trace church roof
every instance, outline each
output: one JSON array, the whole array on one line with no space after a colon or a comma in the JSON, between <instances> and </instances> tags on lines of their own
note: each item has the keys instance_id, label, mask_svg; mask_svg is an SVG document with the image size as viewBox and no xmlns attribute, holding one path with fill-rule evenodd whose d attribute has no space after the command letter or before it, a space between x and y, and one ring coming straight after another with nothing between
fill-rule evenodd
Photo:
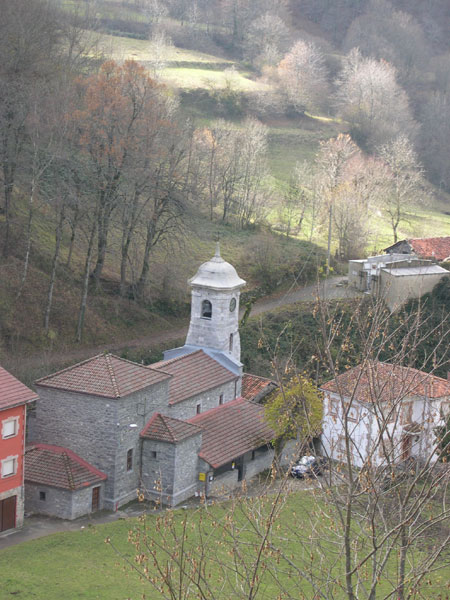
<instances>
[{"instance_id":1,"label":"church roof","mask_svg":"<svg viewBox=\"0 0 450 600\"><path fill-rule=\"evenodd\" d=\"M22 383L2 367L0 367L0 410L10 408L36 400L38 395Z\"/></svg>"},{"instance_id":2,"label":"church roof","mask_svg":"<svg viewBox=\"0 0 450 600\"><path fill-rule=\"evenodd\" d=\"M239 398L188 419L188 423L199 426L203 430L202 443L199 456L215 469L239 457L248 452L268 443L274 438L275 434L264 419L264 406L248 401L243 398Z\"/></svg>"},{"instance_id":3,"label":"church roof","mask_svg":"<svg viewBox=\"0 0 450 600\"><path fill-rule=\"evenodd\" d=\"M194 435L199 435L202 431L199 427L186 422L163 415L159 413L155 413L151 418L141 433L141 437L149 439L171 443L178 443Z\"/></svg>"},{"instance_id":4,"label":"church roof","mask_svg":"<svg viewBox=\"0 0 450 600\"><path fill-rule=\"evenodd\" d=\"M109 398L120 398L170 378L169 374L118 357L110 354L101 354L55 373L37 380L35 385Z\"/></svg>"},{"instance_id":5,"label":"church roof","mask_svg":"<svg viewBox=\"0 0 450 600\"><path fill-rule=\"evenodd\" d=\"M202 264L199 268L195 276L189 280L190 285L211 288L219 290L230 290L242 287L246 284L245 280L241 279L238 275L235 268L229 263L223 260L220 254L219 244L217 242L216 252L214 256L208 261Z\"/></svg>"},{"instance_id":6,"label":"church roof","mask_svg":"<svg viewBox=\"0 0 450 600\"><path fill-rule=\"evenodd\" d=\"M204 392L215 388L238 378L235 374L220 364L201 349L200 350L171 359L153 364L151 368L157 369L172 376L169 387L169 404L175 404Z\"/></svg>"},{"instance_id":7,"label":"church roof","mask_svg":"<svg viewBox=\"0 0 450 600\"><path fill-rule=\"evenodd\" d=\"M26 450L25 457L25 481L69 490L75 490L93 485L107 479L106 475L81 458L71 450L63 447L44 444L35 444Z\"/></svg>"}]
</instances>

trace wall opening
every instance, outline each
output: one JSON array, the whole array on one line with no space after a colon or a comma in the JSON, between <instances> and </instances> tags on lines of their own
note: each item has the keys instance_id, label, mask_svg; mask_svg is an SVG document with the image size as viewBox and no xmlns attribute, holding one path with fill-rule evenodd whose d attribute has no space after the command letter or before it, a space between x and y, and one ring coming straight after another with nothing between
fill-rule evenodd
<instances>
[{"instance_id":1,"label":"wall opening","mask_svg":"<svg viewBox=\"0 0 450 600\"><path fill-rule=\"evenodd\" d=\"M212 317L212 305L210 301L208 300L204 300L202 301L201 310L201 316L202 318L211 319Z\"/></svg>"},{"instance_id":2,"label":"wall opening","mask_svg":"<svg viewBox=\"0 0 450 600\"><path fill-rule=\"evenodd\" d=\"M229 337L229 352L232 352L233 348L233 333L231 333Z\"/></svg>"}]
</instances>

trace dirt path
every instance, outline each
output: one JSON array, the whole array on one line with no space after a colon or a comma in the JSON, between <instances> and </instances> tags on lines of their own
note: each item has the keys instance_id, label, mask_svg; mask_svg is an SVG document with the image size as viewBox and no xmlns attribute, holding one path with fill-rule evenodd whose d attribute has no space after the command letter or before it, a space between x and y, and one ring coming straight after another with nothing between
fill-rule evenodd
<instances>
[{"instance_id":1,"label":"dirt path","mask_svg":"<svg viewBox=\"0 0 450 600\"><path fill-rule=\"evenodd\" d=\"M188 320L182 320L177 327L131 340L117 342L112 339L109 343L91 347L83 347L71 349L66 352L41 352L37 355L17 358L20 363L20 369L35 369L44 365L49 371L62 365L84 359L108 350L115 353L124 349L155 348L163 346L169 347L172 342L181 341L186 336L188 328ZM300 301L313 301L319 296L323 299L343 299L355 297L360 293L341 285L345 277L332 277L327 280L322 281L317 284L305 286L297 286L289 291L262 298L253 305L250 317L257 316ZM14 358L4 367L17 371L13 366ZM243 310L240 315L242 318Z\"/></svg>"}]
</instances>

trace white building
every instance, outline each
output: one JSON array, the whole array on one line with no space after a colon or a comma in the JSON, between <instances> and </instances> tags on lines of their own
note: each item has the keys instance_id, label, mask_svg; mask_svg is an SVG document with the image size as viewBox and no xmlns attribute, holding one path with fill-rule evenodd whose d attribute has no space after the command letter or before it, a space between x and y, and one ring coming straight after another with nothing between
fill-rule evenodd
<instances>
[{"instance_id":1,"label":"white building","mask_svg":"<svg viewBox=\"0 0 450 600\"><path fill-rule=\"evenodd\" d=\"M411 457L421 460L436 460L437 455L432 455L436 447L435 427L443 423L442 415L448 415L450 407L450 381L411 368L379 362L369 362L351 369L320 387L324 393L324 409L322 443L326 456L342 462L346 457L347 440L349 440L352 462L355 467L361 467L369 462L374 466L384 464L388 458L394 462L405 460Z\"/></svg>"}]
</instances>

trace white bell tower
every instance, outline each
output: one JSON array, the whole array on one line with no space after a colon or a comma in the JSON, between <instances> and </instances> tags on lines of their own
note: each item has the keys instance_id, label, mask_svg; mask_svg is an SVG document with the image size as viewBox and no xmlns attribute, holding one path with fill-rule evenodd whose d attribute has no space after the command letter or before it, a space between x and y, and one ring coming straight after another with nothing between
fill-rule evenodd
<instances>
[{"instance_id":1,"label":"white bell tower","mask_svg":"<svg viewBox=\"0 0 450 600\"><path fill-rule=\"evenodd\" d=\"M234 267L222 259L218 242L214 257L200 266L195 276L189 280L192 291L190 326L186 340L186 345L203 347L216 350L235 359L240 363L239 312L240 289L247 283L239 277Z\"/></svg>"}]
</instances>

